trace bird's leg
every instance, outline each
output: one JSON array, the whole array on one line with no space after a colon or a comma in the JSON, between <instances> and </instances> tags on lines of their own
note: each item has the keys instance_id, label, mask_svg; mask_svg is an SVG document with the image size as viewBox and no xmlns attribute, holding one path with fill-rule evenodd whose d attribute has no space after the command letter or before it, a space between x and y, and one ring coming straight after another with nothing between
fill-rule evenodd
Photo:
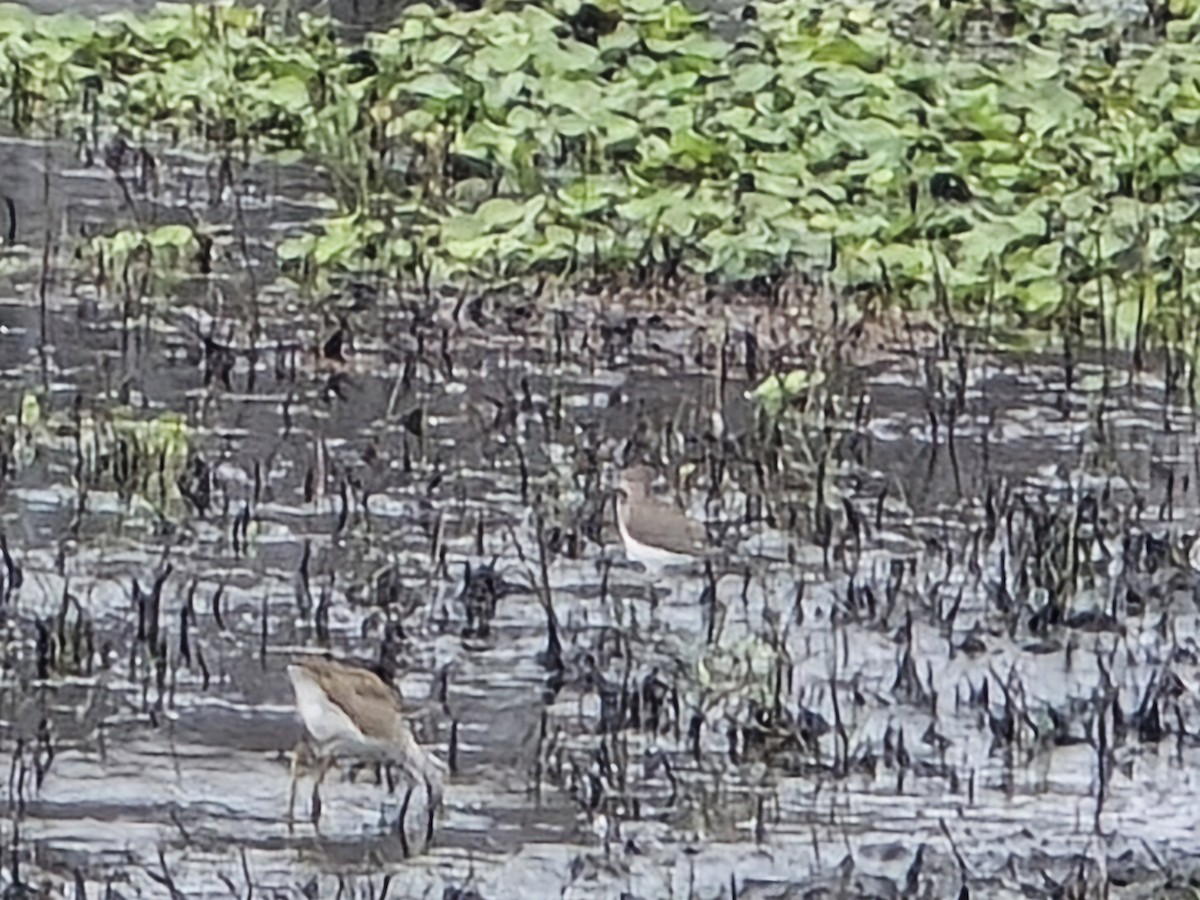
<instances>
[{"instance_id":1,"label":"bird's leg","mask_svg":"<svg viewBox=\"0 0 1200 900\"><path fill-rule=\"evenodd\" d=\"M433 793L433 788L428 778L423 778L426 791L427 816L425 846L428 848L432 843L434 829L436 810Z\"/></svg>"},{"instance_id":2,"label":"bird's leg","mask_svg":"<svg viewBox=\"0 0 1200 900\"><path fill-rule=\"evenodd\" d=\"M380 784L381 780L379 769L379 764L364 760L359 760L350 766L347 773L347 780L351 783L358 783L362 774L373 770L375 775L376 784Z\"/></svg>"},{"instance_id":3,"label":"bird's leg","mask_svg":"<svg viewBox=\"0 0 1200 900\"><path fill-rule=\"evenodd\" d=\"M648 601L652 617L657 609L659 597L656 587L657 582L661 581L663 577L663 568L653 568L650 564L643 564L643 572L644 584L646 592L646 598Z\"/></svg>"},{"instance_id":4,"label":"bird's leg","mask_svg":"<svg viewBox=\"0 0 1200 900\"><path fill-rule=\"evenodd\" d=\"M294 824L294 809L298 779L297 768L297 764L298 748L293 751L290 765L289 780L289 794L286 817L289 831L293 830Z\"/></svg>"},{"instance_id":5,"label":"bird's leg","mask_svg":"<svg viewBox=\"0 0 1200 900\"><path fill-rule=\"evenodd\" d=\"M440 790L435 794L434 784L423 770L409 761L404 768L408 785L404 805L406 811L411 796L417 785L423 785L425 792L426 820L424 848L431 847L433 839L436 815L441 803L441 794Z\"/></svg>"},{"instance_id":6,"label":"bird's leg","mask_svg":"<svg viewBox=\"0 0 1200 900\"><path fill-rule=\"evenodd\" d=\"M623 628L625 620L625 601L613 593L612 598L612 609L613 619L618 628Z\"/></svg>"},{"instance_id":7,"label":"bird's leg","mask_svg":"<svg viewBox=\"0 0 1200 900\"><path fill-rule=\"evenodd\" d=\"M310 764L312 759L311 750L306 740L301 740L292 751L291 755L288 804L287 811L287 819L289 831L293 830L294 820L294 809L298 783L300 776L299 769Z\"/></svg>"},{"instance_id":8,"label":"bird's leg","mask_svg":"<svg viewBox=\"0 0 1200 900\"><path fill-rule=\"evenodd\" d=\"M413 791L413 782L410 780L403 800L399 812L399 816L397 826L397 831L401 846L403 857L408 858L410 854L410 850L407 838L405 823L408 808Z\"/></svg>"},{"instance_id":9,"label":"bird's leg","mask_svg":"<svg viewBox=\"0 0 1200 900\"><path fill-rule=\"evenodd\" d=\"M319 829L319 821L322 809L322 804L319 793L319 789L329 769L333 763L332 756L325 756L320 761L317 776L312 789L311 806L311 820L315 828Z\"/></svg>"}]
</instances>

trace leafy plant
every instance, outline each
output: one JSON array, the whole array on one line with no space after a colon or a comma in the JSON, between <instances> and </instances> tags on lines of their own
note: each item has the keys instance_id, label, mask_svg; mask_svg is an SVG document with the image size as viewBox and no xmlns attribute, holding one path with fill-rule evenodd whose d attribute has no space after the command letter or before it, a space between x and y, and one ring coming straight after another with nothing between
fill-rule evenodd
<instances>
[{"instance_id":1,"label":"leafy plant","mask_svg":"<svg viewBox=\"0 0 1200 900\"><path fill-rule=\"evenodd\" d=\"M826 268L834 286L873 285L907 305L987 309L1031 322L1092 320L1123 341L1166 335L1198 306L1187 248L1198 235L1193 207L1200 101L1196 4L1174 3L1166 25L1138 44L1117 11L1077 12L1051 0L1026 0L966 10L932 4L903 12L892 2L762 2L734 44L719 35L706 14L663 0L559 0L539 7L495 0L476 12L414 4L397 23L350 48L333 41L328 21L302 16L287 30L259 9L162 5L147 16L45 17L14 10L0 17L0 84L18 128L45 122L107 127L308 159L326 173L338 210L277 248L284 270L305 284L364 269L431 280L499 278L664 266L718 279L737 279L789 269ZM182 232L158 240L114 236L103 250L110 271L171 248L185 256Z\"/></svg>"}]
</instances>

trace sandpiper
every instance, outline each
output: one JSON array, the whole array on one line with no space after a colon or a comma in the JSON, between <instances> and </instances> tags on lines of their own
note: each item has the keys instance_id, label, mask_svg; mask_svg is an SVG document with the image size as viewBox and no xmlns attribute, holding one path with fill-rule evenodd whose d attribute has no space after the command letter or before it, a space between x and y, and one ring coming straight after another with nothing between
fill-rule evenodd
<instances>
[{"instance_id":1,"label":"sandpiper","mask_svg":"<svg viewBox=\"0 0 1200 900\"><path fill-rule=\"evenodd\" d=\"M298 777L297 768L305 757L314 756L318 764L313 793L313 820L316 825L320 815L318 789L332 763L339 758L396 763L410 782L404 808L415 787L423 784L426 791L428 818L425 843L431 841L435 813L441 802L447 765L417 743L407 722L397 692L372 671L325 657L296 657L287 669L295 694L297 709L305 727L306 736L293 755L287 820L292 821ZM399 827L403 836L404 823L402 815Z\"/></svg>"},{"instance_id":2,"label":"sandpiper","mask_svg":"<svg viewBox=\"0 0 1200 900\"><path fill-rule=\"evenodd\" d=\"M638 465L623 470L620 475L616 504L617 525L626 555L630 560L641 563L652 575L660 574L664 568L690 564L706 553L707 535L704 526L674 506L657 500L648 492L654 476L649 468Z\"/></svg>"}]
</instances>

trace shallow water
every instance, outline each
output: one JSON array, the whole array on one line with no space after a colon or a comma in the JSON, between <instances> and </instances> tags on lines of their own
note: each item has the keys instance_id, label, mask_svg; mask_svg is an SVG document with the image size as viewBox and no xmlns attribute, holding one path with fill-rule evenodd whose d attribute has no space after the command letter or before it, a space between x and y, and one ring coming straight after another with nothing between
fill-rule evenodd
<instances>
[{"instance_id":1,"label":"shallow water","mask_svg":"<svg viewBox=\"0 0 1200 900\"><path fill-rule=\"evenodd\" d=\"M742 897L1015 895L1157 896L1196 877L1197 581L1184 562L1197 521L1195 419L1182 397L1117 353L1006 352L980 334L902 339L888 327L842 352L819 404L787 421L779 444L764 446L745 392L775 353L783 369L810 364L829 316L796 298L788 317L748 293L713 299L630 290L611 295L417 294L369 283L314 304L274 277L269 265L278 230L317 214L320 198L308 172L259 164L239 175L243 214L207 190L205 159L162 152L159 190L134 191L141 221L174 221L185 205L224 235L217 277L184 275L146 302L131 300L72 260L78 237L131 222L133 214L113 176L64 145L6 139L0 151L18 213L18 246L6 248L0 282L0 412L14 415L26 390L39 392L44 423L14 455L0 498L0 525L24 580L1 604L0 752L9 758L0 885L46 883L48 894L347 896L527 896ZM424 741L445 758L456 727L457 761L433 848L406 860L395 826L400 800L368 772L328 778L321 827L285 823L289 752L301 735L283 666L292 652L325 648L368 662L387 648ZM181 411L213 480L209 509L119 496L109 472L81 498L73 433L75 402L96 417L127 403L140 416ZM655 584L626 564L598 494L607 467L627 456L696 466L683 501L724 539L712 586L700 571L673 573ZM488 634L473 633L461 597L464 566L493 565L516 590L499 600ZM548 683L546 614L538 595L541 554L563 648L561 686ZM352 327L350 365L332 372L312 354L342 312ZM140 637L136 603L167 568L157 615L159 651ZM611 700L639 683L661 700L633 726ZM716 376L723 338L755 332L761 359L730 350L727 384ZM206 377L205 336L229 354L228 380ZM408 819L409 844L419 845L420 815Z\"/></svg>"}]
</instances>

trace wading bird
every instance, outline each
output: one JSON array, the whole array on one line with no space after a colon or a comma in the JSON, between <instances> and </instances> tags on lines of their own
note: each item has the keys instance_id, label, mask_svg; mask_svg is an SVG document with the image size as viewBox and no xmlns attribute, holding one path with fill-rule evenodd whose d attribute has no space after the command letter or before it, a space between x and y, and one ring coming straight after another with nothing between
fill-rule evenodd
<instances>
[{"instance_id":1,"label":"wading bird","mask_svg":"<svg viewBox=\"0 0 1200 900\"><path fill-rule=\"evenodd\" d=\"M649 468L639 465L624 469L620 475L616 504L617 524L625 554L631 560L642 564L652 576L660 575L664 568L687 565L702 557L706 550L707 538L704 526L674 506L660 501L648 492L654 476Z\"/></svg>"},{"instance_id":2,"label":"wading bird","mask_svg":"<svg viewBox=\"0 0 1200 900\"><path fill-rule=\"evenodd\" d=\"M297 708L307 734L293 754L287 821L292 822L300 765L312 758L318 766L313 791L312 820L317 825L320 815L319 788L330 766L339 758L397 764L409 783L400 816L399 833L404 836L404 815L415 787L424 785L428 812L426 844L432 840L434 817L441 802L447 767L441 760L418 744L404 716L398 693L370 670L323 657L296 657L287 669L295 694Z\"/></svg>"}]
</instances>

